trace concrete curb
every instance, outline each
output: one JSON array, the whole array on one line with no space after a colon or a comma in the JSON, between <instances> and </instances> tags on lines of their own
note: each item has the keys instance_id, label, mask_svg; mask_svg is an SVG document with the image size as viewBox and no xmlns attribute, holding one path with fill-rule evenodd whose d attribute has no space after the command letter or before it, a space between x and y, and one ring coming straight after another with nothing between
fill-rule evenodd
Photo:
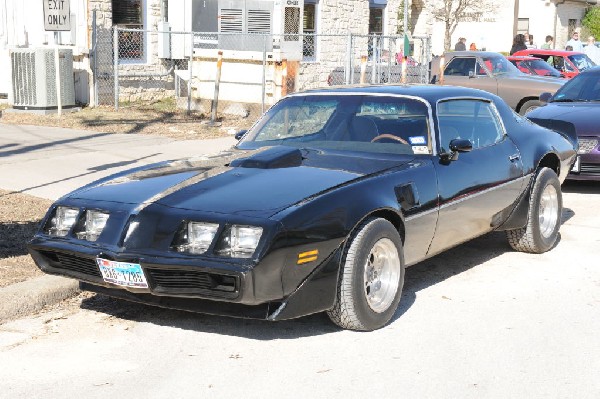
<instances>
[{"instance_id":1,"label":"concrete curb","mask_svg":"<svg viewBox=\"0 0 600 399\"><path fill-rule=\"evenodd\" d=\"M54 304L75 295L79 292L79 286L78 281L61 277L49 275L46 275L0 288L0 324L12 319L32 313L43 308L44 306Z\"/></svg>"}]
</instances>

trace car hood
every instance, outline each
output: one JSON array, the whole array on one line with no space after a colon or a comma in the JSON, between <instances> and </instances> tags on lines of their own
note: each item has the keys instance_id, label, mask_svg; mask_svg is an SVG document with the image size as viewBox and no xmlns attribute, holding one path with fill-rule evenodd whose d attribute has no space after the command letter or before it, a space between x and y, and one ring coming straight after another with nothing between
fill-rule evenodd
<instances>
[{"instance_id":1,"label":"car hood","mask_svg":"<svg viewBox=\"0 0 600 399\"><path fill-rule=\"evenodd\" d=\"M174 208L214 213L241 215L251 217L267 218L300 201L367 175L375 174L410 161L414 156L321 151L278 146L251 150L232 150L214 156L168 162L113 176L88 185L68 195L69 199L112 202L143 205L155 203Z\"/></svg>"},{"instance_id":2,"label":"car hood","mask_svg":"<svg viewBox=\"0 0 600 399\"><path fill-rule=\"evenodd\" d=\"M574 126L577 136L595 136L600 134L600 130L597 116L600 111L600 103L566 103L550 103L545 106L538 108L527 114L528 118L536 123L546 121L559 121L570 123ZM547 122L544 126L549 127Z\"/></svg>"},{"instance_id":3,"label":"car hood","mask_svg":"<svg viewBox=\"0 0 600 399\"><path fill-rule=\"evenodd\" d=\"M567 80L562 78L557 77L543 76L523 74L501 74L497 75L498 79L509 79L527 84L536 83L542 86L550 88L554 87L554 90L558 90Z\"/></svg>"}]
</instances>

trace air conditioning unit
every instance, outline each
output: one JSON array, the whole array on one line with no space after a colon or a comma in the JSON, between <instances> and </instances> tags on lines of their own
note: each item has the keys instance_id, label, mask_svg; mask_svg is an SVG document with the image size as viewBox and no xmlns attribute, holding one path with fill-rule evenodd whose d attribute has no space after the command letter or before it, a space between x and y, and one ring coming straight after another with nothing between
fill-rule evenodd
<instances>
[{"instance_id":1,"label":"air conditioning unit","mask_svg":"<svg viewBox=\"0 0 600 399\"><path fill-rule=\"evenodd\" d=\"M17 109L36 110L58 109L56 83L55 50L51 48L39 48L37 49L15 49L11 51L13 108ZM74 79L73 70L73 54L71 49L59 49L59 67L61 104L62 108L75 107Z\"/></svg>"}]
</instances>

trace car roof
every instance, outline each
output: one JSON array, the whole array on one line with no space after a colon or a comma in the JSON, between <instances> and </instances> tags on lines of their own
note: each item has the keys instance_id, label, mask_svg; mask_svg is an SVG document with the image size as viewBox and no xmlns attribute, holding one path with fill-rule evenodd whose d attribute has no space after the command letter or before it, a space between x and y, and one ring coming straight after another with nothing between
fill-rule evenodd
<instances>
[{"instance_id":1,"label":"car roof","mask_svg":"<svg viewBox=\"0 0 600 399\"><path fill-rule=\"evenodd\" d=\"M514 56L515 55L511 56L506 56L507 59L511 61L526 61L541 60L540 58L526 55Z\"/></svg>"},{"instance_id":2,"label":"car roof","mask_svg":"<svg viewBox=\"0 0 600 399\"><path fill-rule=\"evenodd\" d=\"M568 51L564 50L542 49L528 49L524 50L521 50L514 53L513 55L526 55L533 54L548 55L567 56L577 54L583 54L582 52Z\"/></svg>"},{"instance_id":3,"label":"car roof","mask_svg":"<svg viewBox=\"0 0 600 399\"><path fill-rule=\"evenodd\" d=\"M488 51L453 51L444 53L445 58L451 57L462 56L489 57L498 56L502 57L503 55L501 53Z\"/></svg>"},{"instance_id":4,"label":"car roof","mask_svg":"<svg viewBox=\"0 0 600 399\"><path fill-rule=\"evenodd\" d=\"M492 100L498 99L498 97L490 93L481 90L456 86L451 86L424 84L417 84L393 85L388 84L384 85L365 85L341 86L308 90L297 94L299 95L308 94L353 94L376 95L402 95L420 97L432 104L441 99L455 97L465 97L484 98Z\"/></svg>"}]
</instances>

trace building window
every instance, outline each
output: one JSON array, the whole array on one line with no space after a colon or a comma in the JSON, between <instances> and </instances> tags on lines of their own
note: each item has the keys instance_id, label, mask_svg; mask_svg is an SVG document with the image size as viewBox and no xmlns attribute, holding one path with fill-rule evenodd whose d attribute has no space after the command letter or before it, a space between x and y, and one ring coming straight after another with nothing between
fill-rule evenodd
<instances>
[{"instance_id":1,"label":"building window","mask_svg":"<svg viewBox=\"0 0 600 399\"><path fill-rule=\"evenodd\" d=\"M517 34L524 34L529 32L529 18L519 18L517 24Z\"/></svg>"},{"instance_id":2,"label":"building window","mask_svg":"<svg viewBox=\"0 0 600 399\"><path fill-rule=\"evenodd\" d=\"M573 32L576 30L577 26L577 19L569 19L568 22L568 39L571 39Z\"/></svg>"},{"instance_id":3,"label":"building window","mask_svg":"<svg viewBox=\"0 0 600 399\"><path fill-rule=\"evenodd\" d=\"M373 59L374 54L375 52L375 58L381 58L381 50L383 45L382 40L376 37L384 35L384 10L388 0L369 0L369 24L368 55L369 59Z\"/></svg>"},{"instance_id":4,"label":"building window","mask_svg":"<svg viewBox=\"0 0 600 399\"><path fill-rule=\"evenodd\" d=\"M317 32L317 2L311 3L312 0L305 0L304 4L303 25L303 59L307 61L316 61L317 47L317 37L315 36Z\"/></svg>"},{"instance_id":5,"label":"building window","mask_svg":"<svg viewBox=\"0 0 600 399\"><path fill-rule=\"evenodd\" d=\"M125 29L131 29L133 30L119 31L118 36L119 60L134 60L139 61L144 58L144 43L143 22L143 0L112 0L112 15L113 25Z\"/></svg>"}]
</instances>

